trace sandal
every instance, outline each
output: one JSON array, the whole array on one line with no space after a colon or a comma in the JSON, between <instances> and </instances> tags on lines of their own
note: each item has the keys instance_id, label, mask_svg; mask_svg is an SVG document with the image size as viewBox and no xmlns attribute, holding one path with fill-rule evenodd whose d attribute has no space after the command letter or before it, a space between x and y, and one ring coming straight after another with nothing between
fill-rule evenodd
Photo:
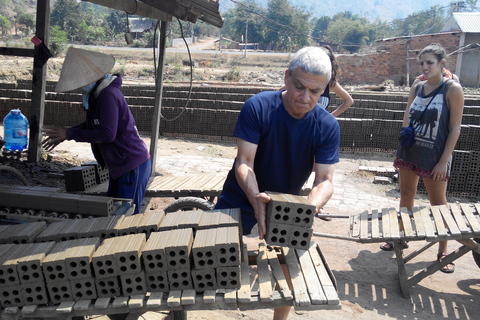
<instances>
[{"instance_id":1,"label":"sandal","mask_svg":"<svg viewBox=\"0 0 480 320\"><path fill-rule=\"evenodd\" d=\"M455 264L452 262L448 264L439 270L445 273L453 273L455 270ZM449 254L443 253L438 253L437 256L437 260L440 261L444 258L442 257L445 257Z\"/></svg>"},{"instance_id":2,"label":"sandal","mask_svg":"<svg viewBox=\"0 0 480 320\"><path fill-rule=\"evenodd\" d=\"M390 251L394 250L394 243L390 241L388 242L386 242L380 246L380 250L381 249L385 251ZM407 249L409 247L408 242L404 241L402 241L402 249Z\"/></svg>"}]
</instances>

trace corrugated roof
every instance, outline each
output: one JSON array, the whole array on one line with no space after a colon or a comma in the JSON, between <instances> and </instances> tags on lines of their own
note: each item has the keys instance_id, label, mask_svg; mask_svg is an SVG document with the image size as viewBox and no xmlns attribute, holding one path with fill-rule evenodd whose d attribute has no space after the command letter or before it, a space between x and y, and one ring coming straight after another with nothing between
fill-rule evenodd
<instances>
[{"instance_id":1,"label":"corrugated roof","mask_svg":"<svg viewBox=\"0 0 480 320\"><path fill-rule=\"evenodd\" d=\"M462 32L467 33L480 33L480 12L454 12L453 15L455 21L459 27Z\"/></svg>"},{"instance_id":2,"label":"corrugated roof","mask_svg":"<svg viewBox=\"0 0 480 320\"><path fill-rule=\"evenodd\" d=\"M219 9L219 0L81 0L90 2L107 7L124 11L132 15L138 15L158 20L167 21L171 21L172 16L185 21L196 23L198 19L217 27L221 28L223 24L223 19L220 14Z\"/></svg>"}]
</instances>

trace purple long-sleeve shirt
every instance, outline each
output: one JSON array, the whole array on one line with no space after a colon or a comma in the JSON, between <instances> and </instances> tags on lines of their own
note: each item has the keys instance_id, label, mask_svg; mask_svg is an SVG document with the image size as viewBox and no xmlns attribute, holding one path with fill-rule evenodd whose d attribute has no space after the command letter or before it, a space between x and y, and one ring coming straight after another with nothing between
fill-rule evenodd
<instances>
[{"instance_id":1,"label":"purple long-sleeve shirt","mask_svg":"<svg viewBox=\"0 0 480 320\"><path fill-rule=\"evenodd\" d=\"M149 152L144 142L140 137L137 130L134 118L120 89L122 82L121 78L118 74L116 78L110 84L99 93L96 99L95 106L88 109L86 115L86 121L74 127L67 129L67 140L74 140L78 142L87 142L91 143L94 156L99 163L107 166L112 178L116 179L145 162L150 158Z\"/></svg>"}]
</instances>

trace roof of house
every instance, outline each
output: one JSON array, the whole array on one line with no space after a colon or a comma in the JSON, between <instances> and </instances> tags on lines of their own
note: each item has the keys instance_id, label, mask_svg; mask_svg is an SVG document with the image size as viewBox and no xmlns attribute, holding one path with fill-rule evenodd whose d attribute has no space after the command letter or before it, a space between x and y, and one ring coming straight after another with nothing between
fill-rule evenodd
<instances>
[{"instance_id":1,"label":"roof of house","mask_svg":"<svg viewBox=\"0 0 480 320\"><path fill-rule=\"evenodd\" d=\"M219 10L219 0L134 0L81 0L94 3L103 6L123 11L131 15L137 15L163 21L172 21L172 16L181 20L196 23L198 18L204 22L212 25L221 28L224 20L221 16Z\"/></svg>"},{"instance_id":2,"label":"roof of house","mask_svg":"<svg viewBox=\"0 0 480 320\"><path fill-rule=\"evenodd\" d=\"M480 33L480 12L455 12L446 22L444 26L440 32L445 32L459 30L465 33Z\"/></svg>"}]
</instances>

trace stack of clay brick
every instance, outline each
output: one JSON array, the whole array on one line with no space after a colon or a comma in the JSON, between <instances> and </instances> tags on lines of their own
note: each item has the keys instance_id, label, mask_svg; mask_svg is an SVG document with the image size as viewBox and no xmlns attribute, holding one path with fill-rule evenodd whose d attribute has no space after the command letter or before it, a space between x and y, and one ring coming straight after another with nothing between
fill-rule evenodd
<instances>
[{"instance_id":1,"label":"stack of clay brick","mask_svg":"<svg viewBox=\"0 0 480 320\"><path fill-rule=\"evenodd\" d=\"M41 210L48 214L55 213L59 214L63 213L67 213L72 216L76 215L95 216L107 216L112 214L114 210L114 202L113 197L83 195L77 194L61 193L59 188L15 186L0 185L0 207L17 208L25 210Z\"/></svg>"},{"instance_id":2,"label":"stack of clay brick","mask_svg":"<svg viewBox=\"0 0 480 320\"><path fill-rule=\"evenodd\" d=\"M224 288L239 288L240 284L241 239L240 234L240 209L227 209L225 210L178 212L170 213L166 216L159 212L125 217L113 217L97 218L96 224L110 227L102 231L93 228L88 232L75 232L75 228L86 228L77 220L68 220L52 224L35 239L43 242L20 244L0 244L0 304L4 307L58 303L69 301L88 300L103 297L129 296L157 291L162 292L177 290L194 290L199 292ZM94 237L65 240L65 234L55 237L55 232L61 232L66 226L72 234ZM87 221L96 219L79 219ZM76 224L67 225L69 221Z\"/></svg>"},{"instance_id":3,"label":"stack of clay brick","mask_svg":"<svg viewBox=\"0 0 480 320\"><path fill-rule=\"evenodd\" d=\"M99 184L103 183L108 181L109 177L109 172L107 168L101 166L96 162L91 162L81 165L83 166L75 167L64 170L64 177L66 190L67 192L84 191Z\"/></svg>"},{"instance_id":4,"label":"stack of clay brick","mask_svg":"<svg viewBox=\"0 0 480 320\"><path fill-rule=\"evenodd\" d=\"M267 192L272 199L267 205L266 232L266 242L271 245L282 246L291 248L308 250L313 230L312 228L316 209L314 205L304 197L294 195L271 192Z\"/></svg>"}]
</instances>

